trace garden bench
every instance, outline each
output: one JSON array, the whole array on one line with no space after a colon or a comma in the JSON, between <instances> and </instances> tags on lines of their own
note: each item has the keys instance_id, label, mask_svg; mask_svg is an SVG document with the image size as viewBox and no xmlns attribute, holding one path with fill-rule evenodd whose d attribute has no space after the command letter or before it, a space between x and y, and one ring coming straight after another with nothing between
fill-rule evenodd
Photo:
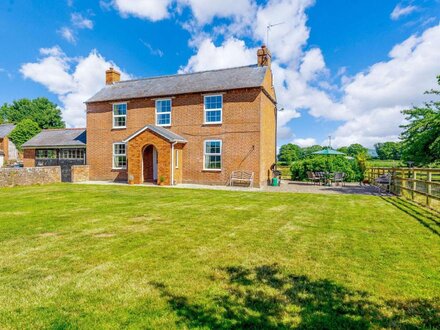
<instances>
[{"instance_id":1,"label":"garden bench","mask_svg":"<svg viewBox=\"0 0 440 330\"><path fill-rule=\"evenodd\" d=\"M255 172L243 171L239 170L241 171L233 171L230 176L230 180L229 181L231 186L235 185L234 184L234 183L238 183L242 184L245 183L249 183L249 187L253 187L254 173Z\"/></svg>"}]
</instances>

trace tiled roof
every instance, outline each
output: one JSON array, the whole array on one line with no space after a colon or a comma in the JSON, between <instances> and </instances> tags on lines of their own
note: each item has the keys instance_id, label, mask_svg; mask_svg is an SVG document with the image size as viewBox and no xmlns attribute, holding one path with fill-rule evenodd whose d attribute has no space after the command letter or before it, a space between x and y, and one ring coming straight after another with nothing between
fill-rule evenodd
<instances>
[{"instance_id":1,"label":"tiled roof","mask_svg":"<svg viewBox=\"0 0 440 330\"><path fill-rule=\"evenodd\" d=\"M50 129L44 130L35 136L25 143L23 145L24 148L36 148L59 147L86 147L86 128L75 128L73 129Z\"/></svg>"},{"instance_id":2,"label":"tiled roof","mask_svg":"<svg viewBox=\"0 0 440 330\"><path fill-rule=\"evenodd\" d=\"M15 127L15 125L13 124L0 124L0 138L3 138L9 135Z\"/></svg>"},{"instance_id":3,"label":"tiled roof","mask_svg":"<svg viewBox=\"0 0 440 330\"><path fill-rule=\"evenodd\" d=\"M246 88L261 87L268 67L260 67L256 65L225 69L183 74L164 76L119 82L106 86L86 102L112 101L146 97L158 97L200 92L212 92Z\"/></svg>"},{"instance_id":4,"label":"tiled roof","mask_svg":"<svg viewBox=\"0 0 440 330\"><path fill-rule=\"evenodd\" d=\"M129 141L143 132L147 130L149 130L159 135L170 142L177 142L186 143L187 141L186 139L179 135L163 127L152 125L147 125L141 129L137 131L122 142L127 142Z\"/></svg>"}]
</instances>

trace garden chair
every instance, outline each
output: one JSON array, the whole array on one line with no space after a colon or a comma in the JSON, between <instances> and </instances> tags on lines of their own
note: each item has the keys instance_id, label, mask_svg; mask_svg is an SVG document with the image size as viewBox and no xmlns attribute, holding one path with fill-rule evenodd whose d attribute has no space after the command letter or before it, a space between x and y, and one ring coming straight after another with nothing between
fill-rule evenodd
<instances>
[{"instance_id":1,"label":"garden chair","mask_svg":"<svg viewBox=\"0 0 440 330\"><path fill-rule=\"evenodd\" d=\"M379 189L380 190L384 189L385 191L389 192L390 190L391 185L392 181L392 175L391 173L387 173L378 177L374 180L375 183Z\"/></svg>"},{"instance_id":2,"label":"garden chair","mask_svg":"<svg viewBox=\"0 0 440 330\"><path fill-rule=\"evenodd\" d=\"M314 172L308 171L307 170L307 174L308 180L309 182L313 182L314 186L318 181L318 183L320 182L320 178L317 176L316 176Z\"/></svg>"},{"instance_id":3,"label":"garden chair","mask_svg":"<svg viewBox=\"0 0 440 330\"><path fill-rule=\"evenodd\" d=\"M340 183L341 183L343 187L345 184L345 180L346 174L343 172L335 172L334 175L333 181L338 185Z\"/></svg>"}]
</instances>

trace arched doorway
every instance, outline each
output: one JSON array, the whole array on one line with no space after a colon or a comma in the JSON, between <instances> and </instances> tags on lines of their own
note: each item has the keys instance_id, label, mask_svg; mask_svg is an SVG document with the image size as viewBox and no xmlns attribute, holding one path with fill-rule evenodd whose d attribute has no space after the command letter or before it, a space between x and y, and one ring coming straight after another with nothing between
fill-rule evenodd
<instances>
[{"instance_id":1,"label":"arched doorway","mask_svg":"<svg viewBox=\"0 0 440 330\"><path fill-rule=\"evenodd\" d=\"M158 165L157 149L152 145L147 145L143 150L143 178L144 182L152 182L156 183L157 181L157 167L158 169L157 163Z\"/></svg>"}]
</instances>

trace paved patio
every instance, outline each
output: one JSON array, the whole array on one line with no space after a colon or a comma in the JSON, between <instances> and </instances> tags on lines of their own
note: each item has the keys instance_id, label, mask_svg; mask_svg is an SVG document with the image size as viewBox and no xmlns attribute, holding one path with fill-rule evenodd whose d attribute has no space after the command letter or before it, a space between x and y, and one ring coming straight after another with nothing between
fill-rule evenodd
<instances>
[{"instance_id":1,"label":"paved patio","mask_svg":"<svg viewBox=\"0 0 440 330\"><path fill-rule=\"evenodd\" d=\"M343 186L334 184L330 186L315 185L305 182L297 182L282 180L280 187L275 187L269 186L261 188L235 187L227 186L197 185L199 184L180 184L176 186L160 186L152 184L146 184L136 185L134 186L153 187L171 189L206 189L217 190L240 191L267 192L302 193L327 194L354 194L378 196L386 196L390 194L381 191L376 187L368 185L359 185L359 183L347 183ZM89 181L77 184L90 184L113 185L127 185L127 183L119 183L103 181Z\"/></svg>"}]
</instances>

